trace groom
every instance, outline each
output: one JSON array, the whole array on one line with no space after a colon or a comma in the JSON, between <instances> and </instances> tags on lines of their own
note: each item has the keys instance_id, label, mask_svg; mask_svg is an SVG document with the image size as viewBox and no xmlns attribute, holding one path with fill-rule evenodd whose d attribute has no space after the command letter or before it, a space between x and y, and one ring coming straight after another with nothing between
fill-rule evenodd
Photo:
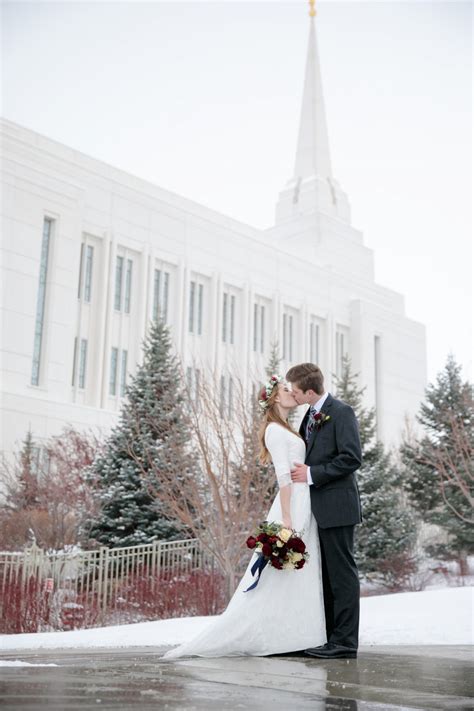
<instances>
[{"instance_id":1,"label":"groom","mask_svg":"<svg viewBox=\"0 0 474 711\"><path fill-rule=\"evenodd\" d=\"M304 363L291 368L286 375L297 403L310 405L300 426L300 433L306 443L306 463L296 463L292 471L292 482L309 482L312 511L317 523L321 550L322 573L327 636L327 643L321 647L305 650L306 654L322 659L353 658L357 657L360 595L358 572L353 554L354 534L355 525L361 522L361 508L355 473L362 461L358 425L353 409L347 404L333 397L325 391L323 374L317 365Z\"/></svg>"}]
</instances>

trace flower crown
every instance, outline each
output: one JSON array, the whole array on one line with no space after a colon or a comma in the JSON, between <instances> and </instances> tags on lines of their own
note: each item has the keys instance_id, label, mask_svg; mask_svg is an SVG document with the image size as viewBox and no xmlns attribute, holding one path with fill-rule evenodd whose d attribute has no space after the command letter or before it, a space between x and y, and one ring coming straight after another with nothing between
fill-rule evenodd
<instances>
[{"instance_id":1,"label":"flower crown","mask_svg":"<svg viewBox=\"0 0 474 711\"><path fill-rule=\"evenodd\" d=\"M277 375L272 375L269 381L264 385L259 394L259 398L258 402L262 410L266 410L269 405L268 401L273 391L274 387L280 383L284 382L284 377Z\"/></svg>"}]
</instances>

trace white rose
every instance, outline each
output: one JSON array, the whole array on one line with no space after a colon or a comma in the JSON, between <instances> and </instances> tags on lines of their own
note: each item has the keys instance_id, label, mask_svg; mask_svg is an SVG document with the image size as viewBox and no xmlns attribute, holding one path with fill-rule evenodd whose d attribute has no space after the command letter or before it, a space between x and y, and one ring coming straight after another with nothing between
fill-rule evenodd
<instances>
[{"instance_id":1,"label":"white rose","mask_svg":"<svg viewBox=\"0 0 474 711\"><path fill-rule=\"evenodd\" d=\"M279 533L278 535L280 539L284 542L286 542L290 539L292 535L292 531L291 530L286 528L282 528Z\"/></svg>"},{"instance_id":2,"label":"white rose","mask_svg":"<svg viewBox=\"0 0 474 711\"><path fill-rule=\"evenodd\" d=\"M289 554L289 557L292 563L294 563L298 562L303 559L303 555L301 553L297 552L294 552Z\"/></svg>"}]
</instances>

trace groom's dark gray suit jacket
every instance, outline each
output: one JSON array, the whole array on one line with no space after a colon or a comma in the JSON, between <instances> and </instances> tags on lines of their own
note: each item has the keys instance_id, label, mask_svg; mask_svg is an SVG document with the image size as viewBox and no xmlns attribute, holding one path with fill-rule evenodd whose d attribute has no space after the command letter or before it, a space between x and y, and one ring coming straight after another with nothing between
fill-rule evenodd
<instances>
[{"instance_id":1,"label":"groom's dark gray suit jacket","mask_svg":"<svg viewBox=\"0 0 474 711\"><path fill-rule=\"evenodd\" d=\"M310 487L312 511L320 528L354 525L361 522L361 507L355 472L360 467L362 460L361 448L358 425L353 409L347 404L333 397L329 394L322 408L322 412L330 417L319 430L315 428L309 438L307 445L305 462L310 468L313 483ZM309 408L300 426L300 433L304 440L309 412Z\"/></svg>"}]
</instances>

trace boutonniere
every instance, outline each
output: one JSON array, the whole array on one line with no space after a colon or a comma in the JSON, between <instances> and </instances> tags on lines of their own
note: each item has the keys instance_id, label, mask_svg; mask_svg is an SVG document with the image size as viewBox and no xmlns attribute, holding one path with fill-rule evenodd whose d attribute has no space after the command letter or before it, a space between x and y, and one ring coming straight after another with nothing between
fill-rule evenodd
<instances>
[{"instance_id":1,"label":"boutonniere","mask_svg":"<svg viewBox=\"0 0 474 711\"><path fill-rule=\"evenodd\" d=\"M319 431L323 425L331 419L330 416L321 411L317 413L316 413L314 418L315 420L315 426L317 431Z\"/></svg>"},{"instance_id":2,"label":"boutonniere","mask_svg":"<svg viewBox=\"0 0 474 711\"><path fill-rule=\"evenodd\" d=\"M323 425L331 419L330 416L321 411L320 411L312 415L311 413L308 428L308 433L311 433L315 428L318 432Z\"/></svg>"}]
</instances>

